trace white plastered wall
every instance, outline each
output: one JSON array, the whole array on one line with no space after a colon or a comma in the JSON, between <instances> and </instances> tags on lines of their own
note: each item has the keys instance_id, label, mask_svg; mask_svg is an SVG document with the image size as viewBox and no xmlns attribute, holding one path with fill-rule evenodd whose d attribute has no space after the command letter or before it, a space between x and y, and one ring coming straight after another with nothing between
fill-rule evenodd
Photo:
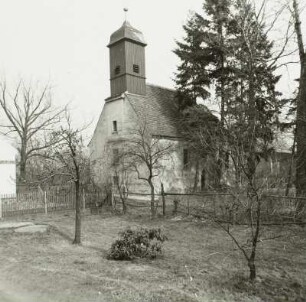
<instances>
[{"instance_id":1,"label":"white plastered wall","mask_svg":"<svg viewBox=\"0 0 306 302\"><path fill-rule=\"evenodd\" d=\"M11 146L5 139L1 138L0 139L0 195L8 195L15 194L16 192L16 164L15 160L16 154L16 149Z\"/></svg>"}]
</instances>

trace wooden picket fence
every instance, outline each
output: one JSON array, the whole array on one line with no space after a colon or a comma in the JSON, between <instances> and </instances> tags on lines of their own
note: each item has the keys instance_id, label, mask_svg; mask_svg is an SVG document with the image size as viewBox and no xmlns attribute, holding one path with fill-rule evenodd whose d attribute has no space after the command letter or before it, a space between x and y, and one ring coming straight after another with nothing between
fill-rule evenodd
<instances>
[{"instance_id":1,"label":"wooden picket fence","mask_svg":"<svg viewBox=\"0 0 306 302\"><path fill-rule=\"evenodd\" d=\"M15 216L26 214L47 213L56 211L71 210L75 209L76 200L74 190L71 190L67 192L61 192L59 193L53 190L47 191L38 190L31 192L26 192L10 195L0 195L0 218ZM96 205L102 197L102 194L98 192L85 192L83 191L81 196L82 208L89 208Z\"/></svg>"}]
</instances>

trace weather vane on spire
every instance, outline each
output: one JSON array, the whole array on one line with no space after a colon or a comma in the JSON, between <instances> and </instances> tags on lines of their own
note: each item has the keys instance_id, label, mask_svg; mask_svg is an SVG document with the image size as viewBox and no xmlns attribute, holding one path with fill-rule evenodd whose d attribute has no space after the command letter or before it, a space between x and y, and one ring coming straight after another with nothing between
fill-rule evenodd
<instances>
[{"instance_id":1,"label":"weather vane on spire","mask_svg":"<svg viewBox=\"0 0 306 302\"><path fill-rule=\"evenodd\" d=\"M127 21L127 16L128 8L126 7L123 9L125 13L125 21Z\"/></svg>"}]
</instances>

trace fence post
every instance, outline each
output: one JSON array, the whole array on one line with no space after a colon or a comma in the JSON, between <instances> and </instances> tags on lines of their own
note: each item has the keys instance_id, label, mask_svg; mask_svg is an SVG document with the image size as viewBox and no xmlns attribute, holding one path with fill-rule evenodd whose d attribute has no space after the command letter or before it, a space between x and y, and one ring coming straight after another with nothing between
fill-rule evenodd
<instances>
[{"instance_id":1,"label":"fence post","mask_svg":"<svg viewBox=\"0 0 306 302\"><path fill-rule=\"evenodd\" d=\"M173 211L173 215L177 215L178 210L179 200L175 198L174 198L173 202L174 206Z\"/></svg>"},{"instance_id":2,"label":"fence post","mask_svg":"<svg viewBox=\"0 0 306 302\"><path fill-rule=\"evenodd\" d=\"M48 192L44 191L44 206L45 214L49 213L48 212L47 205L47 193Z\"/></svg>"},{"instance_id":3,"label":"fence post","mask_svg":"<svg viewBox=\"0 0 306 302\"><path fill-rule=\"evenodd\" d=\"M165 199L164 186L162 182L161 184L161 188L162 204L163 214L164 218L166 214L166 208Z\"/></svg>"},{"instance_id":4,"label":"fence post","mask_svg":"<svg viewBox=\"0 0 306 302\"><path fill-rule=\"evenodd\" d=\"M0 219L2 219L2 198L0 195Z\"/></svg>"},{"instance_id":5,"label":"fence post","mask_svg":"<svg viewBox=\"0 0 306 302\"><path fill-rule=\"evenodd\" d=\"M189 217L190 214L190 205L189 198L188 196L187 205L187 213Z\"/></svg>"},{"instance_id":6,"label":"fence post","mask_svg":"<svg viewBox=\"0 0 306 302\"><path fill-rule=\"evenodd\" d=\"M85 202L85 192L83 187L82 195L82 199L83 205L82 203L83 208L83 212L85 212L86 203Z\"/></svg>"}]
</instances>

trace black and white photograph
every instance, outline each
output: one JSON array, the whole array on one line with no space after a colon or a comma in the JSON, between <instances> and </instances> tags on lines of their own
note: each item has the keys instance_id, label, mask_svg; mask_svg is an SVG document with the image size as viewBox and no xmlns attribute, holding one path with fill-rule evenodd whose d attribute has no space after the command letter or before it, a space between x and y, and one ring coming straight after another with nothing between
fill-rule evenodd
<instances>
[{"instance_id":1,"label":"black and white photograph","mask_svg":"<svg viewBox=\"0 0 306 302\"><path fill-rule=\"evenodd\" d=\"M306 0L87 0L0 0L0 302L306 302Z\"/></svg>"}]
</instances>

